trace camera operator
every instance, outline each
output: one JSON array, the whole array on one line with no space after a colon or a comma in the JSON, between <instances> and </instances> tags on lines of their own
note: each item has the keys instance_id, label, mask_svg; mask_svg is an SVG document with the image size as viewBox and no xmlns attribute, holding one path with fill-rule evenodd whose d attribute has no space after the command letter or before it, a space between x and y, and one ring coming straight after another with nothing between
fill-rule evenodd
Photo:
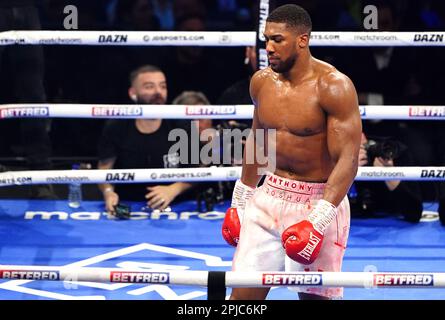
<instances>
[{"instance_id":1,"label":"camera operator","mask_svg":"<svg viewBox=\"0 0 445 320\"><path fill-rule=\"evenodd\" d=\"M412 222L419 222L423 209L420 187L417 181L386 180L388 181L358 181L354 183L357 191L357 197L355 201L351 201L352 212L364 216L373 216L374 214L382 212L400 215L407 221ZM359 155L359 166L389 167L408 165L409 161L409 155L404 145L397 141L384 138L380 138L373 140L369 139L362 133L361 149Z\"/></svg>"}]
</instances>

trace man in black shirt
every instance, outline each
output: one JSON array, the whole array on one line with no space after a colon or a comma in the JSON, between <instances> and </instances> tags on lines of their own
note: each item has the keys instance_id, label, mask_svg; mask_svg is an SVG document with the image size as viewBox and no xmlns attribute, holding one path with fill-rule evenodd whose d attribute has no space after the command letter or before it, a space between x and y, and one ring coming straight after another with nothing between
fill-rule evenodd
<instances>
[{"instance_id":1,"label":"man in black shirt","mask_svg":"<svg viewBox=\"0 0 445 320\"><path fill-rule=\"evenodd\" d=\"M180 155L176 153L169 153L169 149L176 142L168 140L169 131L176 128L176 122L159 119L133 119L129 120L112 120L105 125L98 149L99 157L98 169L151 168L174 168L180 166ZM177 182L170 184L159 185L135 184L118 184L114 186L110 184L100 184L99 187L103 194L107 211L114 214L114 206L119 203L119 199L139 201L146 199L147 205L153 209L165 209L179 195L190 189L191 183ZM164 73L159 68L149 65L138 68L130 74L130 81L129 96L136 104L165 104L167 99L167 85Z\"/></svg>"}]
</instances>

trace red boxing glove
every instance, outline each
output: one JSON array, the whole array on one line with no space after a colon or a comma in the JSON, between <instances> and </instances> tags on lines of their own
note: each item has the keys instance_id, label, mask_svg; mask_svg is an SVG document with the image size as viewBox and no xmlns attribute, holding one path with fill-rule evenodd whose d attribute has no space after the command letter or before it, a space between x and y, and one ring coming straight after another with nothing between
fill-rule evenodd
<instances>
[{"instance_id":1,"label":"red boxing glove","mask_svg":"<svg viewBox=\"0 0 445 320\"><path fill-rule=\"evenodd\" d=\"M319 200L313 211L309 215L307 220L304 220L287 228L282 235L282 243L287 255L292 259L302 264L312 264L317 258L321 248L324 236L324 232L330 223L336 216L336 207L327 201L323 200Z\"/></svg>"},{"instance_id":2,"label":"red boxing glove","mask_svg":"<svg viewBox=\"0 0 445 320\"><path fill-rule=\"evenodd\" d=\"M323 240L323 235L318 232L309 221L304 220L287 228L282 235L282 242L287 255L292 259L302 264L312 264L318 256Z\"/></svg>"},{"instance_id":3,"label":"red boxing glove","mask_svg":"<svg viewBox=\"0 0 445 320\"><path fill-rule=\"evenodd\" d=\"M254 189L244 184L238 179L235 184L234 190L233 192L231 206L226 212L225 218L222 227L222 234L227 243L233 246L237 246L239 238L241 225L245 207L248 200L252 197Z\"/></svg>"},{"instance_id":4,"label":"red boxing glove","mask_svg":"<svg viewBox=\"0 0 445 320\"><path fill-rule=\"evenodd\" d=\"M222 228L222 233L223 237L227 243L233 246L237 246L239 239L240 230L241 226L237 210L236 208L229 208L226 212L226 213Z\"/></svg>"}]
</instances>

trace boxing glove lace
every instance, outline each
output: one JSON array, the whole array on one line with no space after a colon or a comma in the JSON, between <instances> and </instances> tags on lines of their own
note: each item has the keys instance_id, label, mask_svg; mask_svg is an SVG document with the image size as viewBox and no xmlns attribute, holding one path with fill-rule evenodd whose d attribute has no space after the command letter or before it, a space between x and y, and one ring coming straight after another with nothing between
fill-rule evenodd
<instances>
[{"instance_id":1,"label":"boxing glove lace","mask_svg":"<svg viewBox=\"0 0 445 320\"><path fill-rule=\"evenodd\" d=\"M239 240L240 230L247 201L252 197L255 189L244 184L239 178L235 184L234 190L233 190L231 206L226 212L225 218L222 227L222 235L226 242L233 246L236 246Z\"/></svg>"}]
</instances>

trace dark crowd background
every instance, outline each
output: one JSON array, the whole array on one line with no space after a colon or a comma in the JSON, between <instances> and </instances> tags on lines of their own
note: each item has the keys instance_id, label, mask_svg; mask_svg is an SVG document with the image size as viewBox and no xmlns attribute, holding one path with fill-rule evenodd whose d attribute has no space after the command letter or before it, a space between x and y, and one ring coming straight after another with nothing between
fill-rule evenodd
<instances>
[{"instance_id":1,"label":"dark crowd background","mask_svg":"<svg viewBox=\"0 0 445 320\"><path fill-rule=\"evenodd\" d=\"M37 97L37 101L50 103L131 104L127 94L129 73L137 67L147 64L157 65L165 72L168 84L168 104L184 90L202 91L213 105L220 103L225 89L237 82L250 76L251 72L245 62L245 47L213 47L79 46L48 45L40 48L39 54L43 55L43 65L17 66L6 62L5 55L20 54L28 49L24 46L15 46L14 51L0 47L0 103L27 102L16 98L13 88L15 76L27 79L37 72L42 74L45 97ZM66 16L63 11L66 5L76 5L79 14L77 30L167 31L171 30L192 31L255 31L258 19L258 2L249 0L34 0L0 0L0 24L10 18L5 11L10 6L36 6L40 23L28 21L29 29L64 30L63 23ZM371 104L376 93L384 105L445 105L445 60L444 47L420 47L375 48L371 47L311 47L313 56L332 64L352 79L358 91L361 104ZM299 1L275 1L276 5L287 3L299 4L309 12L312 18L314 31L363 31L363 8L369 4L379 6L379 31L445 31L445 1L427 0L421 1L303 0ZM51 168L58 169L74 159L86 159L93 162L97 154L96 148L105 120L87 119L52 119L44 123L49 136ZM418 149L412 156L414 164L420 166L436 166L445 164L445 151L438 150L445 139L443 121L364 121L364 130L368 136L391 136ZM8 165L25 156L26 127L20 119L0 120L0 164ZM377 67L373 57L377 54L388 55L383 66ZM232 103L242 103L245 96L233 97ZM21 25L17 29L27 29Z\"/></svg>"}]
</instances>

